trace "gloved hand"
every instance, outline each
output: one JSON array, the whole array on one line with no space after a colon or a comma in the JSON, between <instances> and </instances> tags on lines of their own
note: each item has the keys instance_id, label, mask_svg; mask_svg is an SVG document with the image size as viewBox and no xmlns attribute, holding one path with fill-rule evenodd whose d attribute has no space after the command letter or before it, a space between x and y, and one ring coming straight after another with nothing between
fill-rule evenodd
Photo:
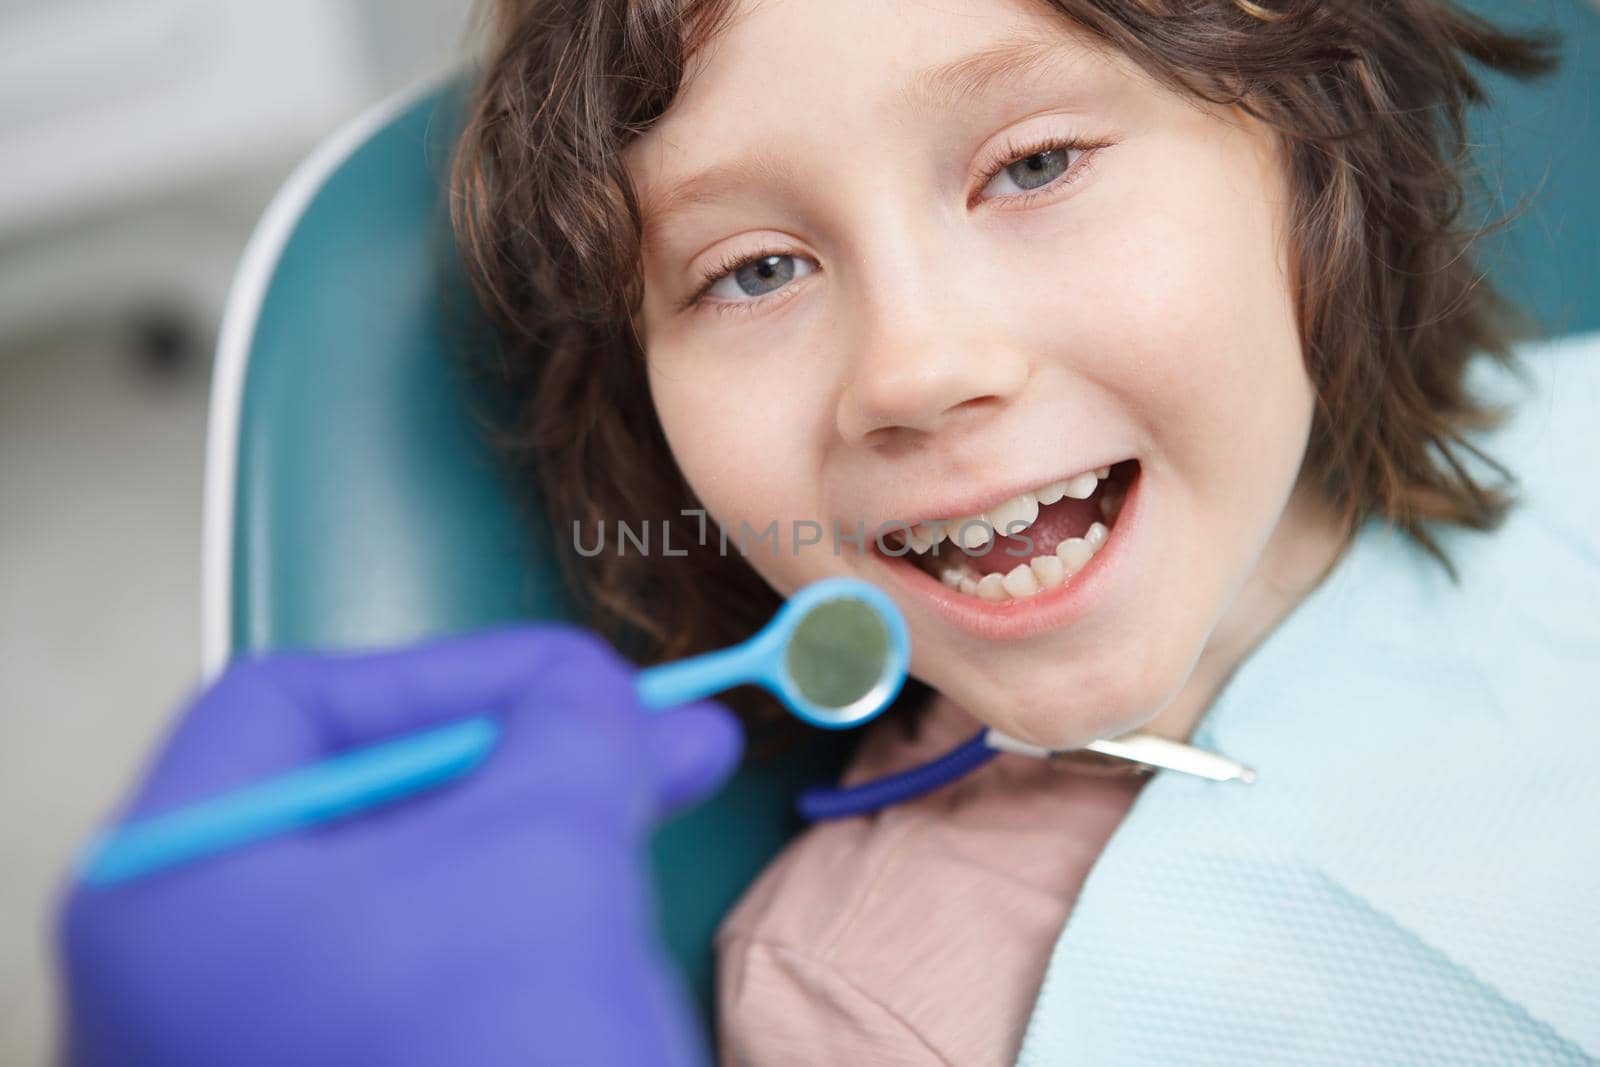
<instances>
[{"instance_id":1,"label":"gloved hand","mask_svg":"<svg viewBox=\"0 0 1600 1067\"><path fill-rule=\"evenodd\" d=\"M679 1067L707 1061L687 998L658 952L643 842L653 820L717 788L738 761L743 736L729 712L710 701L651 716L635 700L633 668L597 638L578 628L538 624L371 654L279 655L237 664L194 700L119 822L144 817L365 744L488 711L501 714L499 745L471 776L396 805L108 888L72 887L62 913L61 944L67 995L67 1062L74 1065L437 1064Z\"/></svg>"}]
</instances>

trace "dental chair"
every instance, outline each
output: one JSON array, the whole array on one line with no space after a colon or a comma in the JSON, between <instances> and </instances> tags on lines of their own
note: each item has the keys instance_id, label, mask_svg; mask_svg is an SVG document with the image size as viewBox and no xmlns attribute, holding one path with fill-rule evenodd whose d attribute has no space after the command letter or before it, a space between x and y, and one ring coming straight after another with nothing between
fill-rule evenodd
<instances>
[{"instance_id":1,"label":"dental chair","mask_svg":"<svg viewBox=\"0 0 1600 1067\"><path fill-rule=\"evenodd\" d=\"M212 676L234 655L277 648L346 648L405 641L529 618L574 619L551 556L532 541L530 516L520 511L468 412L457 356L486 335L454 253L442 191L464 101L465 80L457 77L382 104L325 143L297 169L268 209L245 252L225 311L214 373L205 494L203 663ZM1514 227L1505 260L1517 283L1509 286L1555 333L1600 328L1600 201L1587 184L1600 170L1596 117L1577 104L1552 106L1548 90L1491 83L1504 102L1484 138L1504 145L1491 163L1531 189L1542 181L1539 206ZM704 1008L709 1010L712 932L747 883L797 828L791 802L799 785L831 776L842 755L837 743L741 774L720 795L661 829L652 843L663 937ZM1569 48L1567 79L1597 83L1600 61ZM1570 34L1592 34L1595 15L1572 8ZM1555 231L1572 260L1553 263L1545 252Z\"/></svg>"}]
</instances>

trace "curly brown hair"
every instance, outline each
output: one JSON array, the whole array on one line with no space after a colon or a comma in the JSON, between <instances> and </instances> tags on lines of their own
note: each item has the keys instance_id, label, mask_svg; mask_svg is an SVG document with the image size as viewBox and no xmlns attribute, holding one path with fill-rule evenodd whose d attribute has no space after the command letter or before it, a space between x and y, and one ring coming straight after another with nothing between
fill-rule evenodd
<instances>
[{"instance_id":1,"label":"curly brown hair","mask_svg":"<svg viewBox=\"0 0 1600 1067\"><path fill-rule=\"evenodd\" d=\"M1317 397L1305 468L1343 516L1346 548L1368 516L1382 516L1456 572L1426 527L1430 522L1493 530L1512 504L1509 471L1476 448L1466 434L1495 425L1505 412L1480 405L1464 387L1468 364L1480 352L1515 370L1511 342L1532 328L1486 281L1471 253L1485 227L1461 225L1470 166L1464 113L1486 97L1467 60L1523 78L1554 69L1557 38L1505 30L1442 0L1046 0L1048 6L1173 90L1244 110L1275 133L1291 184L1291 258L1302 354ZM741 557L720 555L691 535L680 512L699 505L674 461L651 404L635 322L642 299L640 206L622 152L671 106L690 59L716 35L736 6L729 0L495 0L486 20L489 47L452 166L451 217L468 276L501 341L483 367L489 389L511 405L496 438L515 470L539 499L576 602L589 623L649 663L731 643L754 630L776 609L778 597ZM637 554L579 555L559 532L619 520L680 526L672 540L690 553L666 566ZM774 722L774 706L751 690L729 696L754 724ZM1463 461L1470 454L1488 463L1503 479L1499 486L1480 485Z\"/></svg>"}]
</instances>

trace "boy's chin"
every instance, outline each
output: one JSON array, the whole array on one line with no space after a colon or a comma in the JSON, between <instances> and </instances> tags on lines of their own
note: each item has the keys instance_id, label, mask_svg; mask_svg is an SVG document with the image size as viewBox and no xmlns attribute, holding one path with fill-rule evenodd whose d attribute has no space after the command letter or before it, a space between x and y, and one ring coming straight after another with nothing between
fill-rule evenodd
<instances>
[{"instance_id":1,"label":"boy's chin","mask_svg":"<svg viewBox=\"0 0 1600 1067\"><path fill-rule=\"evenodd\" d=\"M979 702L961 706L977 728L993 728L1018 741L1056 751L1076 750L1096 740L1115 737L1137 730L1152 719L1153 713L1146 709L1129 710L1121 706L1106 706L1105 702L1097 702L1098 706L1071 706L1070 701L1052 702L1055 706L1039 706L1036 696L1026 704L1019 699L1004 706L987 706Z\"/></svg>"},{"instance_id":2,"label":"boy's chin","mask_svg":"<svg viewBox=\"0 0 1600 1067\"><path fill-rule=\"evenodd\" d=\"M1097 715L1092 713L1056 712L1047 716L996 716L989 725L1015 740L1055 751L1071 751L1080 749L1096 740L1115 737L1135 731L1148 720L1142 716Z\"/></svg>"}]
</instances>

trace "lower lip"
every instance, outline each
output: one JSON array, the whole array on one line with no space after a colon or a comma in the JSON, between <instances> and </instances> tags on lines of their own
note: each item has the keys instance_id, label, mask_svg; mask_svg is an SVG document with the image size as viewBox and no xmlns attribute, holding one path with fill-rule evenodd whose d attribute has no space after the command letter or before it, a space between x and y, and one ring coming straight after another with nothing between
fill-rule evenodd
<instances>
[{"instance_id":1,"label":"lower lip","mask_svg":"<svg viewBox=\"0 0 1600 1067\"><path fill-rule=\"evenodd\" d=\"M1054 589L1022 599L993 602L954 590L918 566L885 556L878 561L891 575L895 583L952 624L988 640L1019 640L1075 624L1096 607L1123 569L1130 542L1140 528L1142 487L1145 473L1141 463L1107 539L1085 567Z\"/></svg>"}]
</instances>

